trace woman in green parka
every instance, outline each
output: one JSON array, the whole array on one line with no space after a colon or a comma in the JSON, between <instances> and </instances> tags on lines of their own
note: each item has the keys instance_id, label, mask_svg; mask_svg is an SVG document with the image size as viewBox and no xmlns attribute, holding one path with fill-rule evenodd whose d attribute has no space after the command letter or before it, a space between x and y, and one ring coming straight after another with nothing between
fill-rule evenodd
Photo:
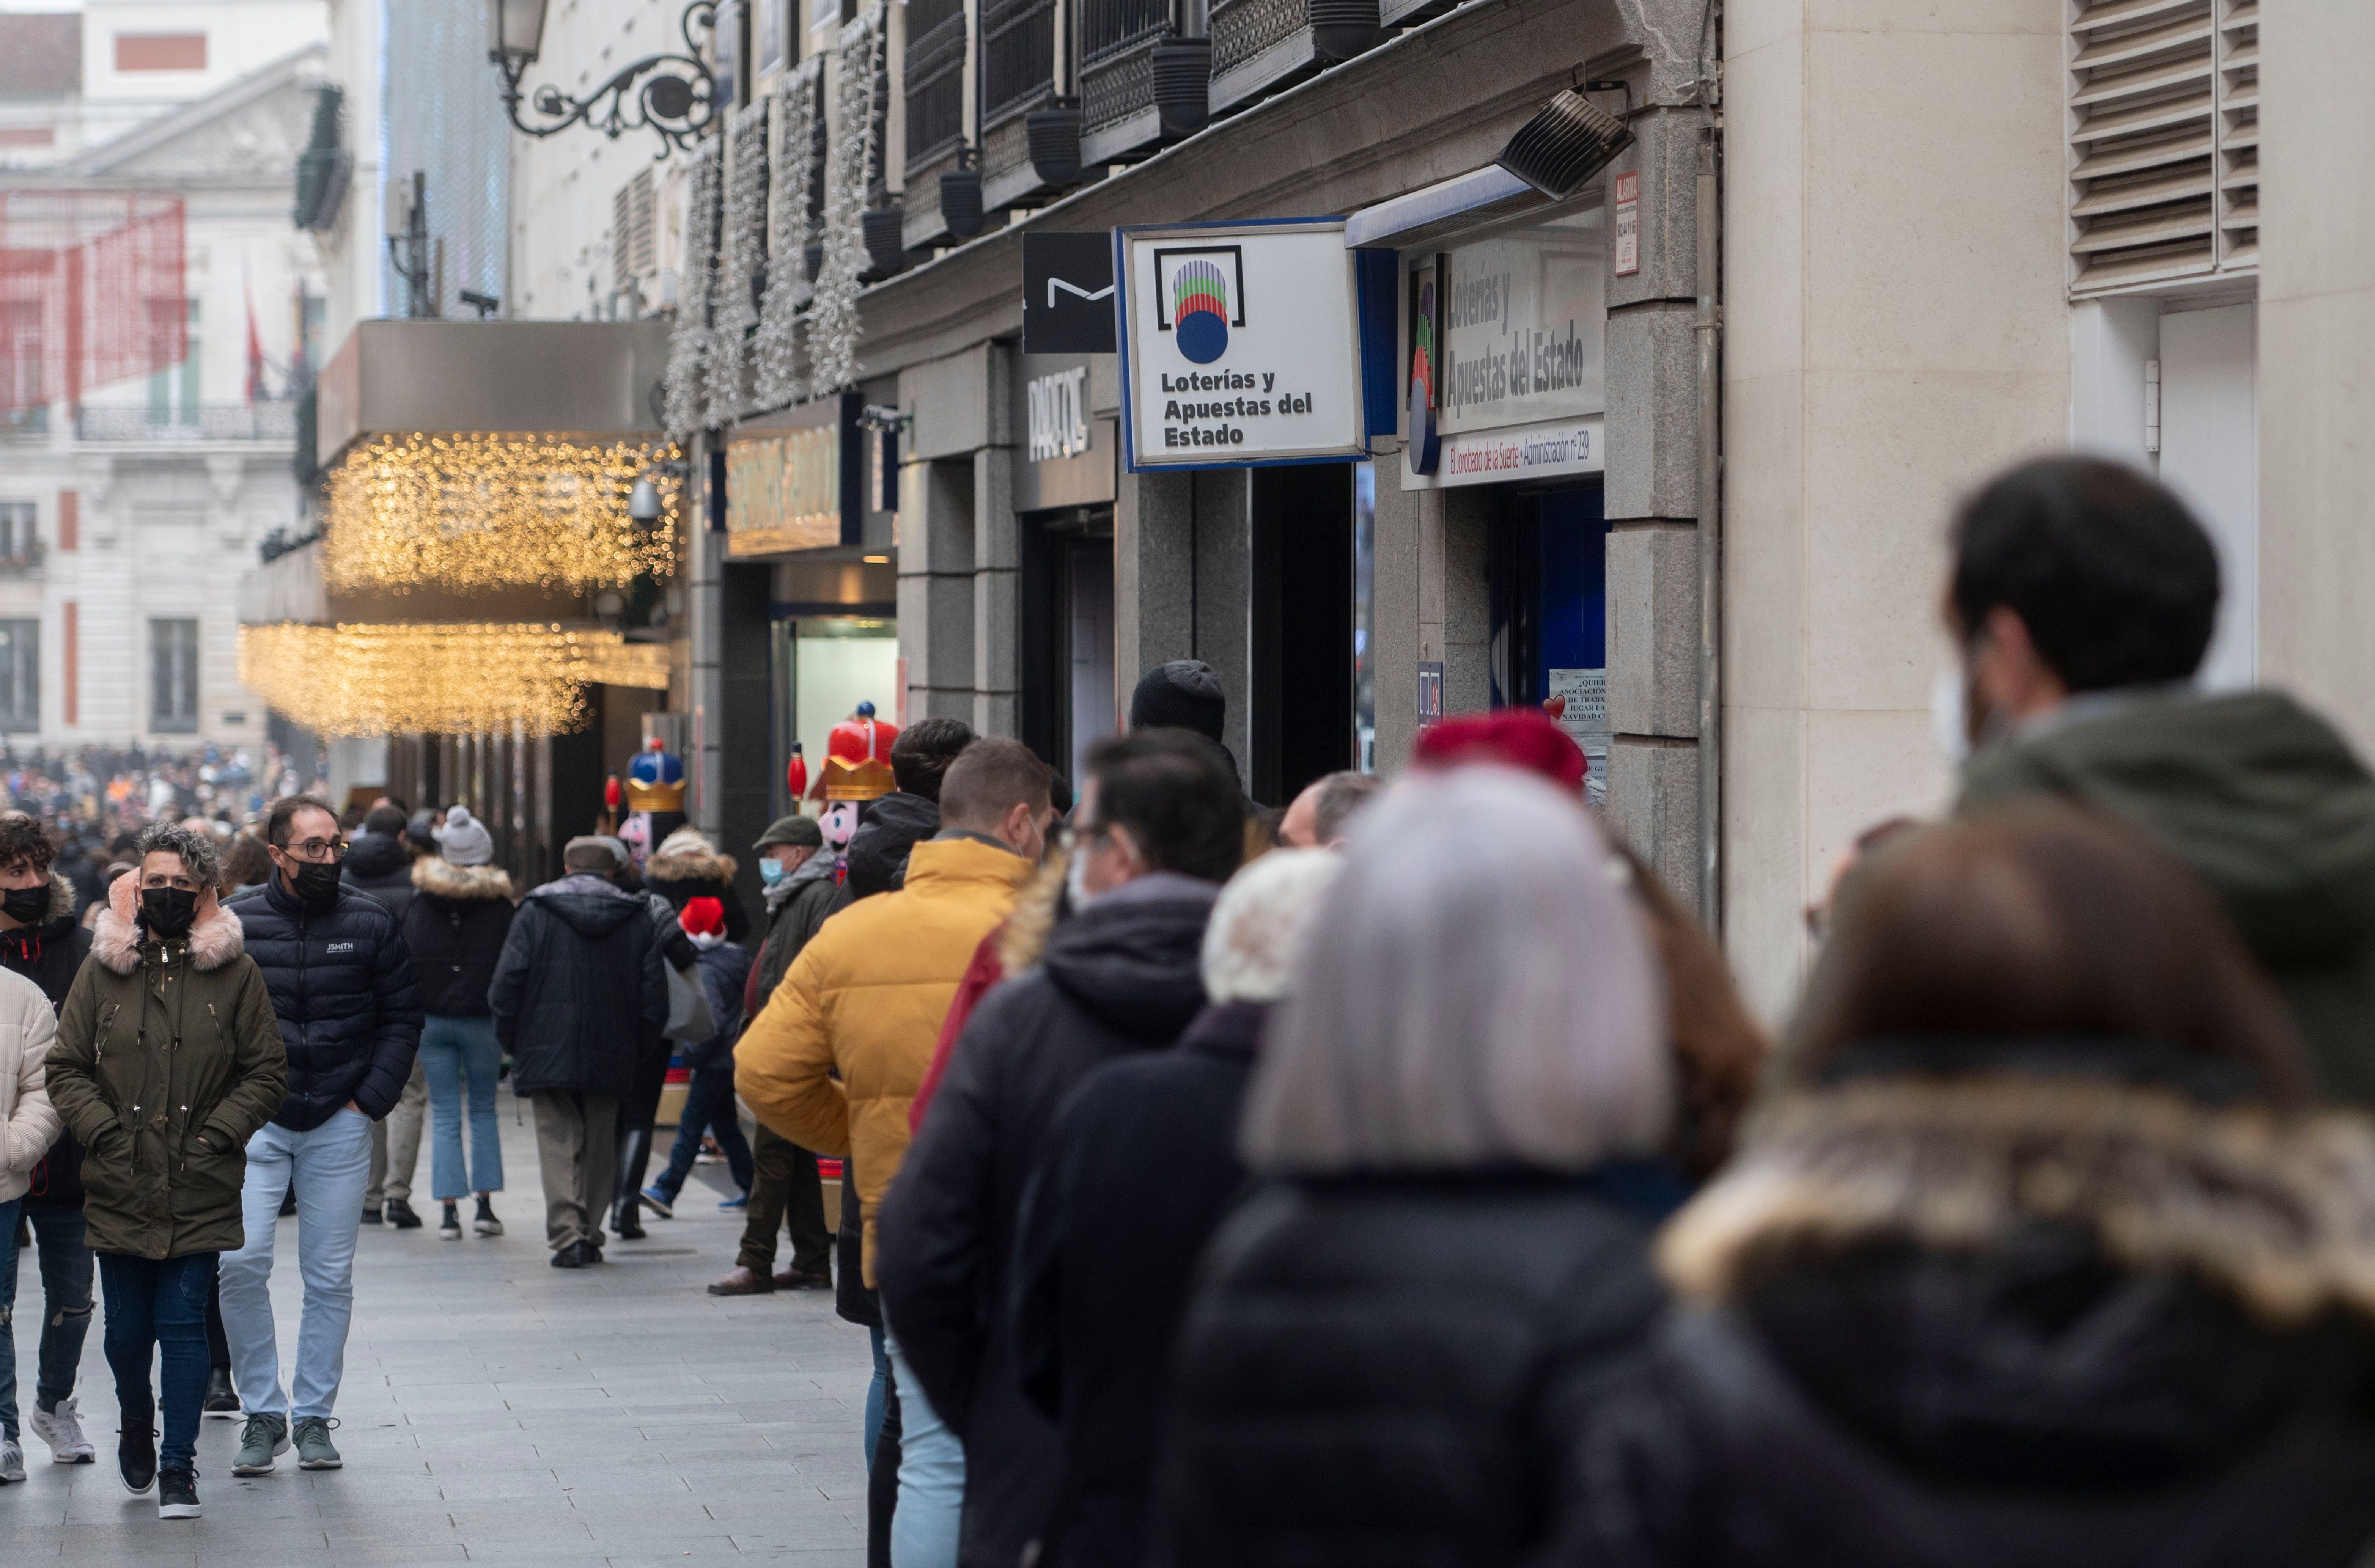
<instances>
[{"instance_id":1,"label":"woman in green parka","mask_svg":"<svg viewBox=\"0 0 2375 1568\"><path fill-rule=\"evenodd\" d=\"M244 951L241 923L219 906L217 850L207 838L171 823L155 823L140 834L136 872L118 878L96 924L91 951L66 997L46 1067L52 1105L84 1146L87 1236L99 1262L105 1304L104 1343L122 1411L119 1461L126 1490L139 1495L157 1486L161 1518L199 1517L194 1448L210 1366L204 1322L219 1255L244 1244L242 1197L247 1140L282 1104L287 1071L283 1040L262 973ZM163 1444L158 1450L151 1358L161 1348Z\"/></svg>"}]
</instances>

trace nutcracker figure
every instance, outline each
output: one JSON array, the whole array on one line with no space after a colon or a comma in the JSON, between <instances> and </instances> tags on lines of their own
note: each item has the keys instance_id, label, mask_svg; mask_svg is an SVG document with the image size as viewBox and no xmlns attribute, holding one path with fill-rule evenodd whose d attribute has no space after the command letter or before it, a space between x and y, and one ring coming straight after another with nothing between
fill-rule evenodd
<instances>
[{"instance_id":1,"label":"nutcracker figure","mask_svg":"<svg viewBox=\"0 0 2375 1568\"><path fill-rule=\"evenodd\" d=\"M623 794L627 815L619 827L619 837L627 844L632 860L640 870L650 850L688 819L682 807L687 782L682 760L666 749L662 739L654 736L630 763Z\"/></svg>"}]
</instances>

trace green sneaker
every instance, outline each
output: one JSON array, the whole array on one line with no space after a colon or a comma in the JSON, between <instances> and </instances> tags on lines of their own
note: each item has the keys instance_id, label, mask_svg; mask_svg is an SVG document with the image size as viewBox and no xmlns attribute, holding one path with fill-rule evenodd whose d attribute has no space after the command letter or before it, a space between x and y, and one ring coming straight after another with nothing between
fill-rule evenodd
<instances>
[{"instance_id":1,"label":"green sneaker","mask_svg":"<svg viewBox=\"0 0 2375 1568\"><path fill-rule=\"evenodd\" d=\"M242 1429L240 1448L231 1468L234 1476L258 1476L271 1473L275 1468L275 1456L287 1451L289 1445L286 1422L281 1417L266 1414L254 1414L247 1417Z\"/></svg>"},{"instance_id":2,"label":"green sneaker","mask_svg":"<svg viewBox=\"0 0 2375 1568\"><path fill-rule=\"evenodd\" d=\"M295 1424L293 1435L299 1456L299 1468L303 1470L337 1469L342 1468L342 1458L329 1439L329 1432L337 1423L328 1417L301 1418Z\"/></svg>"}]
</instances>

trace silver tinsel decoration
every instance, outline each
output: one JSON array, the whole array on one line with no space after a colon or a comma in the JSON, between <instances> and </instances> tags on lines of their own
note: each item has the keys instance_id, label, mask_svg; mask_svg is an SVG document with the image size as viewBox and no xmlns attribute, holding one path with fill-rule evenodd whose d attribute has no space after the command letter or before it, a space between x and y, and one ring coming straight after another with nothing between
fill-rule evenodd
<instances>
[{"instance_id":1,"label":"silver tinsel decoration","mask_svg":"<svg viewBox=\"0 0 2375 1568\"><path fill-rule=\"evenodd\" d=\"M720 194L721 139L712 138L695 152L688 183L683 258L675 325L670 337L665 410L668 433L681 445L703 427L707 398L706 372L711 341L711 316L715 289L715 232Z\"/></svg>"},{"instance_id":2,"label":"silver tinsel decoration","mask_svg":"<svg viewBox=\"0 0 2375 1568\"><path fill-rule=\"evenodd\" d=\"M750 336L759 319L755 293L765 257L768 184L767 104L762 99L738 112L730 121L714 323L706 369L705 422L713 428L724 426L746 411L749 403Z\"/></svg>"},{"instance_id":3,"label":"silver tinsel decoration","mask_svg":"<svg viewBox=\"0 0 2375 1568\"><path fill-rule=\"evenodd\" d=\"M754 344L754 404L761 409L782 408L807 399L806 307L815 295L806 273L805 252L814 237L809 201L816 178L815 145L819 116L822 57L814 54L787 75L777 103L769 242L769 274Z\"/></svg>"},{"instance_id":4,"label":"silver tinsel decoration","mask_svg":"<svg viewBox=\"0 0 2375 1568\"><path fill-rule=\"evenodd\" d=\"M854 383L861 369L857 356L861 327L857 307L858 278L869 262L861 228L873 151L874 101L883 68L884 7L878 4L844 28L841 35L839 92L833 110L828 162L823 262L809 318L812 395L838 391Z\"/></svg>"}]
</instances>

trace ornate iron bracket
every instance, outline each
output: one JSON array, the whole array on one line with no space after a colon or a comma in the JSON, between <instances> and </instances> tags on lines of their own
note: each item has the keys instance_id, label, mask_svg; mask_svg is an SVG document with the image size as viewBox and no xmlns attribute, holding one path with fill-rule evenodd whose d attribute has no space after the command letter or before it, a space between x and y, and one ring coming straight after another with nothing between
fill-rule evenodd
<instances>
[{"instance_id":1,"label":"ornate iron bracket","mask_svg":"<svg viewBox=\"0 0 2375 1568\"><path fill-rule=\"evenodd\" d=\"M694 28L715 33L716 0L691 0L679 19L685 53L653 55L628 65L582 100L570 98L557 87L546 84L532 92L532 108L545 121L531 124L520 117L524 93L520 84L529 61L494 50L489 56L503 74L503 100L513 125L526 135L545 138L581 123L615 140L627 131L649 129L663 142L656 159L665 159L670 150L689 150L718 118L715 78L702 59Z\"/></svg>"}]
</instances>

